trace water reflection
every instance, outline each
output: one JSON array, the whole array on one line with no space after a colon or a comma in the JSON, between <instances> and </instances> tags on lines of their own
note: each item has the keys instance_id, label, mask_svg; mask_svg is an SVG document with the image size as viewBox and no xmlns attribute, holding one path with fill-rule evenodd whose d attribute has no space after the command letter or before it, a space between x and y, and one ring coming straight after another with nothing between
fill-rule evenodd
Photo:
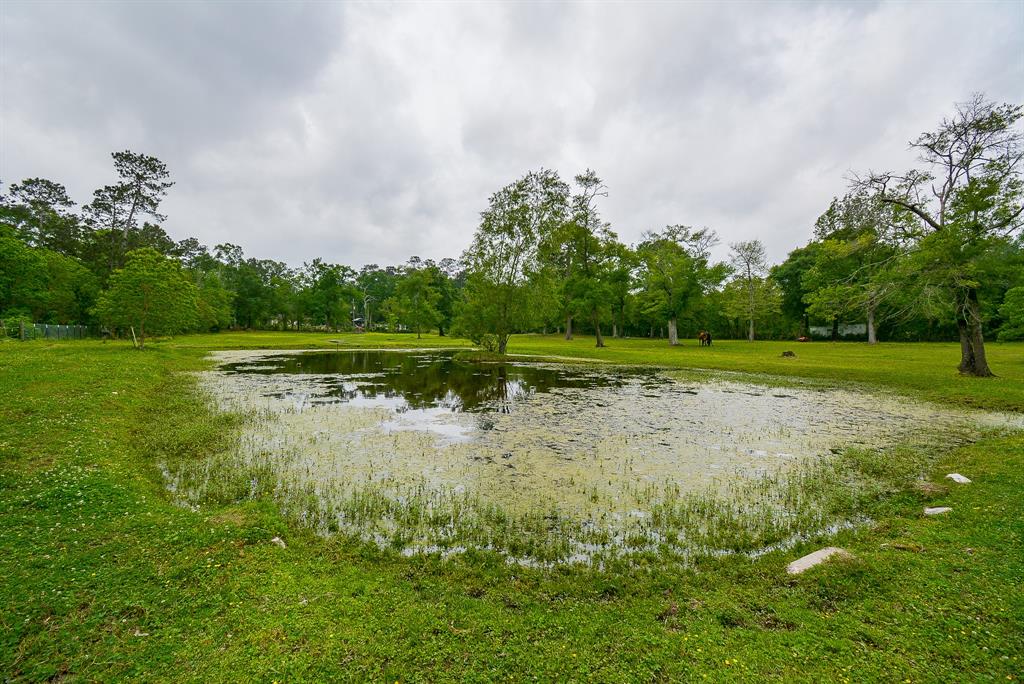
<instances>
[{"instance_id":1,"label":"water reflection","mask_svg":"<svg viewBox=\"0 0 1024 684\"><path fill-rule=\"evenodd\" d=\"M509 363L491 364L464 363L455 359L455 352L416 353L380 351L331 351L261 357L257 362L247 361L225 364L222 368L226 373L248 375L294 375L303 389L287 390L267 396L293 400L297 409L317 403L346 403L357 407L389 408L401 414L411 410L442 409L452 412L509 413L516 404L531 395L564 388L581 389L620 387L625 382L641 376L656 383L654 373L642 371L607 373L575 370L569 367ZM309 380L315 380L316 392L309 392Z\"/></svg>"}]
</instances>

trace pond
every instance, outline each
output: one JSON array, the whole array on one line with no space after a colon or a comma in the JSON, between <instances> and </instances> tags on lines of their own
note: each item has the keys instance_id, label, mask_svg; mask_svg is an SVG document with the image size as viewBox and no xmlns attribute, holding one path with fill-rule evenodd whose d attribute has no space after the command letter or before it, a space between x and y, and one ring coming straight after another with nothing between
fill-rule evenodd
<instances>
[{"instance_id":1,"label":"pond","mask_svg":"<svg viewBox=\"0 0 1024 684\"><path fill-rule=\"evenodd\" d=\"M203 383L220 408L258 416L243 432L236 451L202 472L168 471L169 483L185 501L200 502L230 470L245 474L252 496L261 491L276 497L283 509L325 534L345 531L406 552L483 546L514 557L587 559L597 550L708 547L736 537L752 547L840 522L794 487L812 471L838 491L866 474L821 468L852 449L871 454L912 439L958 433L1000 421L877 394L818 388L779 388L730 379L694 382L654 369L528 362L472 363L460 361L453 351L221 352L218 369L203 374ZM733 527L745 515L765 530L711 530L717 516Z\"/></svg>"}]
</instances>

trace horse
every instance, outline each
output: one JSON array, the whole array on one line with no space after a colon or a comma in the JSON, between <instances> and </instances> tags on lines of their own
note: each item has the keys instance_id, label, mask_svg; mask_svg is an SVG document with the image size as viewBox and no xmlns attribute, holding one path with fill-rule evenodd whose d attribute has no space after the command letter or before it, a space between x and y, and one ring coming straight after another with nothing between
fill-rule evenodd
<instances>
[{"instance_id":1,"label":"horse","mask_svg":"<svg viewBox=\"0 0 1024 684\"><path fill-rule=\"evenodd\" d=\"M700 346L711 346L712 342L712 338L711 334L707 331L700 331L698 338Z\"/></svg>"}]
</instances>

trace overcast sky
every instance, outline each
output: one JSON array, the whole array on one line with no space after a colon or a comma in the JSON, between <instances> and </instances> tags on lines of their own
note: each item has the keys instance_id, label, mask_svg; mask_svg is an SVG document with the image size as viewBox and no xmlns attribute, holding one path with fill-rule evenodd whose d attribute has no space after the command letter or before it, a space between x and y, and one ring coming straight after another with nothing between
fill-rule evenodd
<instances>
[{"instance_id":1,"label":"overcast sky","mask_svg":"<svg viewBox=\"0 0 1024 684\"><path fill-rule=\"evenodd\" d=\"M36 175L62 182L80 204L114 178L110 152L128 148L166 161L176 182L163 207L171 237L240 244L248 255L300 264L316 257L353 265L458 256L468 244L489 194L532 168L554 168L567 178L590 166L609 186L601 212L625 242L635 242L643 231L677 223L712 227L722 236L721 257L730 241L761 238L774 261L808 240L814 220L844 188L850 169L905 167L913 162L906 141L936 125L954 104L978 90L997 100L1024 103L1024 1L952 3L496 3L343 4L154 2L107 3L0 0L0 178L5 184Z\"/></svg>"}]
</instances>

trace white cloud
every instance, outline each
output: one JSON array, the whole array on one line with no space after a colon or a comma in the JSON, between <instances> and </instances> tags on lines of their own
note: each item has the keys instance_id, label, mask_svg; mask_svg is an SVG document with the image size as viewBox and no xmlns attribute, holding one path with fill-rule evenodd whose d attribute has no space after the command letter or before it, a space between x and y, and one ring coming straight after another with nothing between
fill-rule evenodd
<instances>
[{"instance_id":1,"label":"white cloud","mask_svg":"<svg viewBox=\"0 0 1024 684\"><path fill-rule=\"evenodd\" d=\"M79 201L110 179L109 152L129 148L166 160L177 183L164 207L172 236L241 244L251 255L297 263L317 257L350 264L402 262L409 256L457 256L468 243L488 194L530 169L547 166L570 176L588 166L598 170L611 190L603 213L626 242L668 223L708 225L728 241L761 237L775 260L807 240L814 219L844 187L849 168L907 166L906 141L937 123L955 102L981 90L1000 100L1024 101L1024 5L1010 3L776 4L415 4L385 5L33 4L7 1L0 8L3 124L0 133L0 177L9 182L37 174L64 182Z\"/></svg>"}]
</instances>

